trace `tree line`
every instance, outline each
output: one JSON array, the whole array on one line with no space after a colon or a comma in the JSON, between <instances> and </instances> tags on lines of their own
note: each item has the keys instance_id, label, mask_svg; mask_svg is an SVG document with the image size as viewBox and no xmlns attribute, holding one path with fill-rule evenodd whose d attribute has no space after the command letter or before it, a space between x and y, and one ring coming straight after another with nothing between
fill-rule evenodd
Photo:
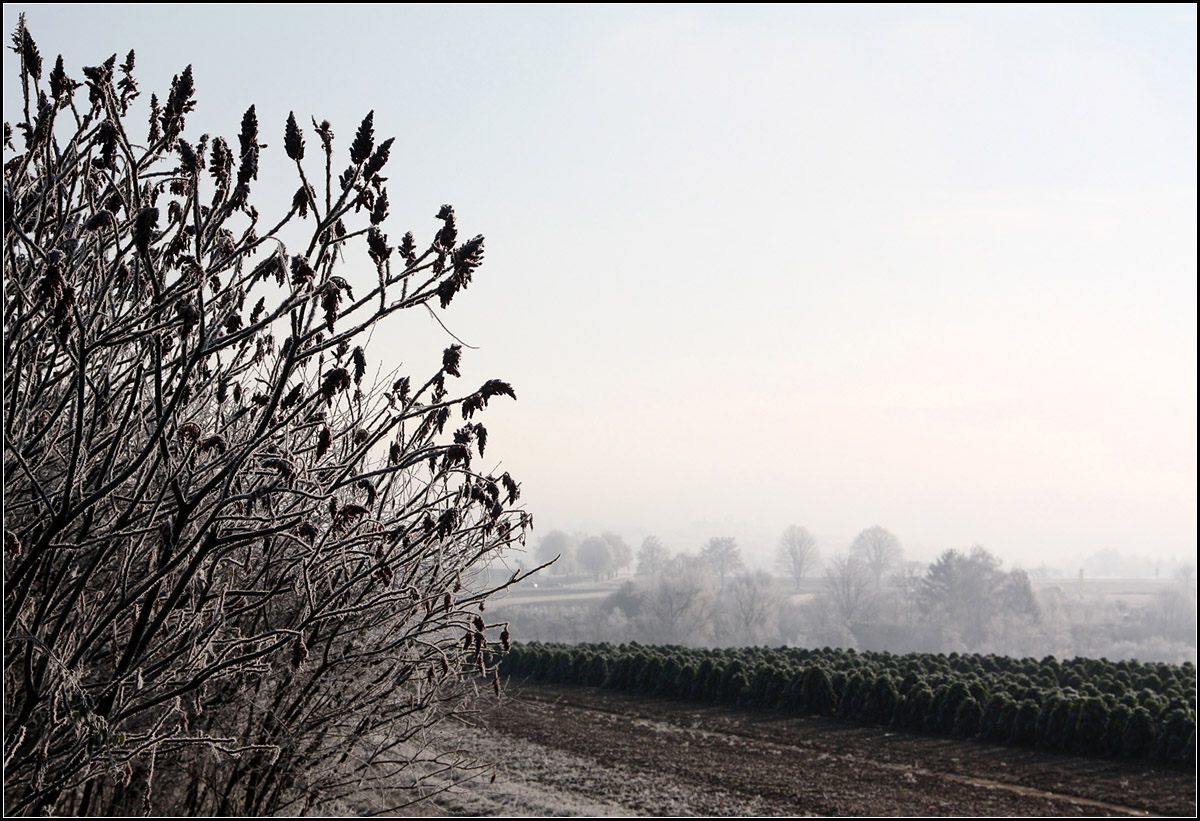
<instances>
[{"instance_id":1,"label":"tree line","mask_svg":"<svg viewBox=\"0 0 1200 821\"><path fill-rule=\"evenodd\" d=\"M714 536L695 551L673 552L656 536L646 536L636 554L636 573L598 607L555 605L522 609L519 622L536 638L583 641L630 640L701 645L756 643L951 652L994 652L1018 655L1088 652L1119 657L1147 652L1150 658L1179 659L1195 647L1194 589L1183 586L1164 587L1141 609L1100 611L1053 588L1035 592L1029 573L1020 568L1005 569L1000 559L982 546L946 550L930 563L906 561L900 539L878 525L860 531L844 553L823 556L815 535L802 526L790 526L779 536L774 567L786 583L761 571L748 572L735 539ZM537 560L569 559L574 541L562 531L552 531L539 544Z\"/></svg>"}]
</instances>

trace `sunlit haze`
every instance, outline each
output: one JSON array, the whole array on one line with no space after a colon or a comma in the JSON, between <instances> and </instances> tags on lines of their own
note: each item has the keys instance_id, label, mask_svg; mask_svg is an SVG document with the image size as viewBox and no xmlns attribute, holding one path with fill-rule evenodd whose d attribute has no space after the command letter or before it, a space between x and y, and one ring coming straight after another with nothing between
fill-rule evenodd
<instances>
[{"instance_id":1,"label":"sunlit haze","mask_svg":"<svg viewBox=\"0 0 1200 821\"><path fill-rule=\"evenodd\" d=\"M370 109L378 136L397 138L388 170L393 241L409 230L427 242L440 204L454 204L462 235L485 234L487 258L474 283L439 318L464 341L463 389L493 377L512 382L520 399L487 408L488 458L520 480L536 532L616 530L632 544L655 533L673 550L696 550L710 536L734 536L752 565L765 566L784 527L803 524L831 554L873 524L888 528L915 560L979 543L1012 565L1070 568L1101 549L1162 562L1194 560L1197 542L1196 6L521 7L4 5L6 39L21 12L47 60L62 52L69 75L135 48L142 106L190 62L199 102L187 132L236 135L242 112L255 103L265 143L258 209L287 209L295 183L281 148L285 118L330 120L343 149ZM384 372L432 373L451 339L432 318L414 314L372 338L368 351ZM365 254L346 256L368 283L376 276ZM5 120L19 109L15 83L5 80ZM12 77L17 57L6 49L3 70Z\"/></svg>"}]
</instances>

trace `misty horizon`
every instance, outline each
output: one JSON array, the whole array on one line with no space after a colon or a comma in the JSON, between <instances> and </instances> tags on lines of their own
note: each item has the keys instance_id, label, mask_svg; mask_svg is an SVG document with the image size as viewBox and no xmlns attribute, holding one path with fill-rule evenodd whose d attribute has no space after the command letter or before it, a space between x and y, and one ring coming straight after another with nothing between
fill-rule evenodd
<instances>
[{"instance_id":1,"label":"misty horizon","mask_svg":"<svg viewBox=\"0 0 1200 821\"><path fill-rule=\"evenodd\" d=\"M142 106L190 61L203 94L190 121L198 133L232 134L245 107L256 103L265 143L279 143L288 113L351 124L375 108L378 134L395 137L392 217L397 233L428 224L434 203L454 202L464 234L485 233L488 257L471 295L444 312L445 327L464 341L463 383L501 377L515 387L519 401L490 410L488 468L512 472L540 535L554 528L657 534L683 551L692 538L732 535L753 555L768 553L786 525L804 524L832 551L872 524L889 528L916 559L980 544L1013 565L1073 567L1101 550L1161 563L1196 552L1196 255L1195 6L1187 7L819 7L538 8L324 7L291 11L287 38L261 38L279 22L273 7L243 6L232 30L217 15L189 14L187 51L177 48L179 9L30 5L23 10L49 57L63 52L70 72L136 46ZM380 373L430 371L451 336L434 320L384 328L372 342ZM266 152L260 194L287 207L286 157ZM320 53L339 42L338 72L295 55ZM376 99L380 81L397 90L398 107ZM5 6L5 25L12 31L19 7Z\"/></svg>"}]
</instances>

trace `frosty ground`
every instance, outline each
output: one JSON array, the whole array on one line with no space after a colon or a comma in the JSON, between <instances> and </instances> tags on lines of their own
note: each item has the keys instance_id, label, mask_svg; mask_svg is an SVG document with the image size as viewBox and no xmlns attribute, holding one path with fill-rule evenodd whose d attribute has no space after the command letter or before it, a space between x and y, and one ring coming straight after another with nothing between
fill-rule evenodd
<instances>
[{"instance_id":1,"label":"frosty ground","mask_svg":"<svg viewBox=\"0 0 1200 821\"><path fill-rule=\"evenodd\" d=\"M439 729L436 743L492 765L467 778L443 774L427 787L429 798L404 812L425 815L678 815L1051 816L1196 815L1195 773L1131 763L890 732L813 717L800 718L642 697L590 688L516 684L496 699L483 700L473 724L450 724ZM362 814L389 810L402 797L373 792L345 809Z\"/></svg>"}]
</instances>

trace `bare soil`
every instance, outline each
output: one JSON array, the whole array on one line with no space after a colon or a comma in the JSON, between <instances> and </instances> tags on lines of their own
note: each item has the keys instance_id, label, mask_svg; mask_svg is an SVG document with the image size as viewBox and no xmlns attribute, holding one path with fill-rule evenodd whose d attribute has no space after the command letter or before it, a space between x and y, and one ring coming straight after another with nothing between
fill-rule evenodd
<instances>
[{"instance_id":1,"label":"bare soil","mask_svg":"<svg viewBox=\"0 0 1200 821\"><path fill-rule=\"evenodd\" d=\"M1197 816L1195 772L900 733L820 719L670 701L589 688L525 684L508 688L499 700L484 701L476 725L440 729L440 743L496 765L467 780L448 775L438 792L412 810L417 814L469 815L770 816L825 815L870 816L1109 816L1140 815Z\"/></svg>"}]
</instances>

